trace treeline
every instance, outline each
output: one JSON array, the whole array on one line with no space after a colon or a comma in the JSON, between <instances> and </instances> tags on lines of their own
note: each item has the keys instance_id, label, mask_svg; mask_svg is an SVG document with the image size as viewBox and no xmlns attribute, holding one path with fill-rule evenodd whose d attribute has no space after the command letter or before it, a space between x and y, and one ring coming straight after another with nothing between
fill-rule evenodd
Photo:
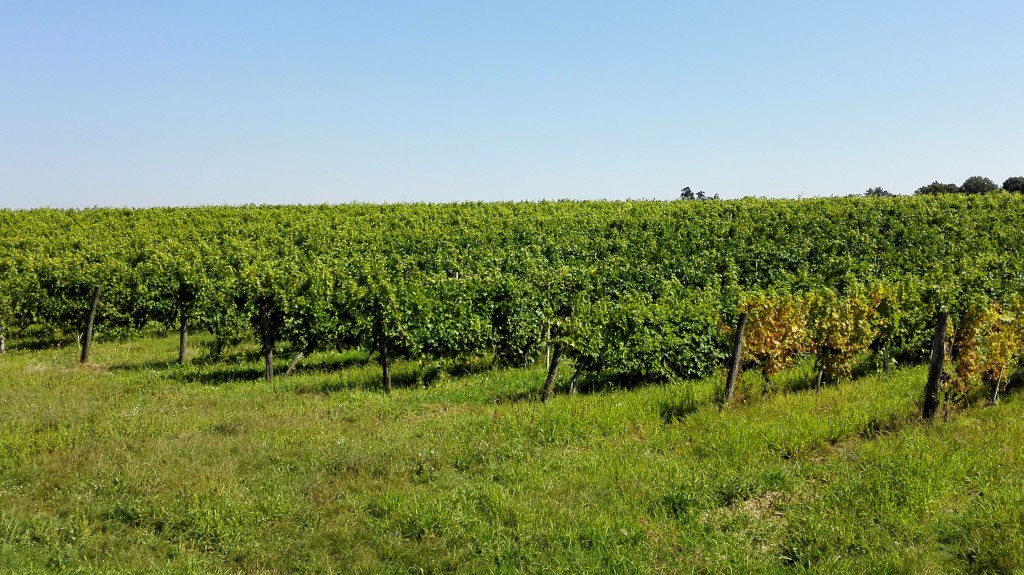
<instances>
[{"instance_id":1,"label":"treeline","mask_svg":"<svg viewBox=\"0 0 1024 575\"><path fill-rule=\"evenodd\" d=\"M988 178L981 176L974 176L969 178L962 184L958 186L951 183L942 183L937 181L917 189L914 195L963 194L980 195L1002 191L1016 193L1024 193L1024 177L1010 177L1000 186ZM871 196L872 189L866 193Z\"/></svg>"},{"instance_id":2,"label":"treeline","mask_svg":"<svg viewBox=\"0 0 1024 575\"><path fill-rule=\"evenodd\" d=\"M308 354L324 349L363 347L381 360L385 389L390 388L388 365L395 358L454 360L489 355L502 364L521 365L552 349L551 380L561 358L571 358L581 375L650 380L707 375L721 366L730 349L723 326L733 325L745 302L781 294L834 293L838 299L877 286L912 286L921 318L931 318L938 309L962 315L974 305L1009 304L1024 285L1024 198L1013 193L971 196L686 202L570 202L410 205L0 211L0 333L11 337L32 326L58 338L81 334L94 288L102 290L95 321L100 337L125 337L151 326L180 330L184 350L189 330L205 330L215 335L214 355L226 344L246 338L261 340L269 375L273 353ZM919 340L905 343L921 354Z\"/></svg>"},{"instance_id":3,"label":"treeline","mask_svg":"<svg viewBox=\"0 0 1024 575\"><path fill-rule=\"evenodd\" d=\"M952 183L943 183L936 181L915 190L914 195L930 195L953 194L981 195L1001 192L1024 193L1024 177L1011 177L1005 180L1001 187L990 179L982 176L972 176L959 186ZM895 194L880 187L872 187L861 194L865 197L878 198L895 197ZM693 197L688 198L684 195L683 199L694 199Z\"/></svg>"}]
</instances>

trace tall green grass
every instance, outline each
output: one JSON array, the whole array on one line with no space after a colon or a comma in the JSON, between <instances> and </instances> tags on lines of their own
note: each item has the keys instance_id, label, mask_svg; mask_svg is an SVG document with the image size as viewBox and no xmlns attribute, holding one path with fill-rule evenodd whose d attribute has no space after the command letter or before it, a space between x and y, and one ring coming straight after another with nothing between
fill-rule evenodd
<instances>
[{"instance_id":1,"label":"tall green grass","mask_svg":"<svg viewBox=\"0 0 1024 575\"><path fill-rule=\"evenodd\" d=\"M1012 573L1024 569L1023 404L1013 394L996 407L971 409L934 424L920 422L917 406L926 371L916 368L864 378L816 393L799 390L809 374L796 369L781 387L790 391L761 400L756 376L743 378L744 401L723 410L716 404L720 378L555 397L545 405L536 400L544 368L498 371L401 364L396 369L404 384L389 398L379 392L379 368L358 354L313 356L295 376L268 384L258 380L259 362L243 348L228 365L172 365L173 339L101 344L88 367L78 367L74 348L0 355L0 571L15 573L733 573L737 572Z\"/></svg>"}]
</instances>

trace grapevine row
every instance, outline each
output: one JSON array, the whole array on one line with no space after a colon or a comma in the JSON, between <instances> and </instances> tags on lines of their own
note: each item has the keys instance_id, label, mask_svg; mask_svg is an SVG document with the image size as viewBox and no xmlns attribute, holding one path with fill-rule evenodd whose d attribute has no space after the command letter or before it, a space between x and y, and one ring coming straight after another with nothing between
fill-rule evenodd
<instances>
[{"instance_id":1,"label":"grapevine row","mask_svg":"<svg viewBox=\"0 0 1024 575\"><path fill-rule=\"evenodd\" d=\"M921 361L929 350L929 337L935 328L936 308L926 302L926 289L917 282L905 280L895 284L876 284L872 287L854 286L842 293L826 288L803 294L770 295L760 294L747 297L740 306L744 316L741 364L759 370L765 382L765 392L772 388L772 378L802 355L813 356L818 386L850 378L857 363L866 359L886 370L901 357L914 362ZM992 301L979 296L944 314L955 328L944 332L943 355L952 359L952 371L946 374L943 388L949 405L965 404L986 391L994 404L1024 357L1024 300L1015 295L1007 302Z\"/></svg>"},{"instance_id":2,"label":"grapevine row","mask_svg":"<svg viewBox=\"0 0 1024 575\"><path fill-rule=\"evenodd\" d=\"M1024 284L1024 198L997 193L984 197L856 198L790 201L753 199L707 202L554 202L510 204L273 207L0 211L0 334L15 335L32 326L58 336L81 333L86 306L95 286L103 290L96 321L102 337L124 337L150 326L207 331L221 344L246 336L261 339L266 355L285 348L294 353L359 346L386 358L453 359L492 354L504 364L527 364L548 348L558 348L584 372L650 380L707 375L726 358L728 341L720 326L732 324L743 306L756 305L758 294L818 294L806 303L809 329L822 335L820 364L828 379L841 377L849 370L849 349L875 345L884 356L919 347L920 337L909 335L903 307L878 326L863 318L852 333L833 324L829 314L899 305L899 290L912 291L922 310L952 309L974 300L1009 303ZM768 355L769 371L782 368L788 359ZM891 293L862 293L864 285L889 286Z\"/></svg>"}]
</instances>

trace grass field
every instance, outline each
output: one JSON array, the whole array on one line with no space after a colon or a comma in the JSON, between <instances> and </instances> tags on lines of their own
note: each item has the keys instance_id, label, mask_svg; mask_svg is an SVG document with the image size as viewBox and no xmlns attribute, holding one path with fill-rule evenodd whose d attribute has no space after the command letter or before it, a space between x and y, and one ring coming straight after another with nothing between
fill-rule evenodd
<instances>
[{"instance_id":1,"label":"grass field","mask_svg":"<svg viewBox=\"0 0 1024 575\"><path fill-rule=\"evenodd\" d=\"M754 374L744 380L746 401L722 412L713 403L720 379L558 397L542 405L533 393L543 381L543 368L503 371L480 370L418 382L416 364L398 364L395 380L407 383L388 398L378 392L379 370L355 353L313 357L297 374L270 384L257 380L260 366L252 353L225 365L174 365L176 339L99 344L88 367L77 366L77 350L13 351L0 358L0 571L14 573L867 573L1017 573L1024 569L1024 402L1012 393L998 406L972 408L931 424L921 422L917 408L926 370L915 368L864 378L816 393L800 388L809 374L797 370L782 382L783 393L761 400Z\"/></svg>"}]
</instances>

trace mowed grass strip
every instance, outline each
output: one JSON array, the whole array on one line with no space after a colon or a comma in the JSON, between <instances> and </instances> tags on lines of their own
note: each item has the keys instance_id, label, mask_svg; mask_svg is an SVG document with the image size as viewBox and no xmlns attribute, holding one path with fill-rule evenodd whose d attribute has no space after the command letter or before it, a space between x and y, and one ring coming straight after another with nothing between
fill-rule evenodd
<instances>
[{"instance_id":1,"label":"mowed grass strip","mask_svg":"<svg viewBox=\"0 0 1024 575\"><path fill-rule=\"evenodd\" d=\"M921 423L917 407L926 370L917 368L864 378L822 391L793 391L760 400L754 373L744 378L745 400L724 410L715 405L720 379L558 397L543 405L532 395L543 381L544 367L422 378L422 365L404 364L408 384L387 398L377 391L376 364L351 354L311 358L295 376L269 384L243 375L259 370L253 354L240 353L223 378L224 366L170 364L176 341L170 338L98 345L91 366L77 366L75 349L10 353L0 358L0 571L24 573L88 572L245 573L717 573L742 572L1012 573L1023 567L1022 402L1013 394L997 407L968 409L945 422ZM808 374L797 369L790 376L795 390Z\"/></svg>"}]
</instances>

